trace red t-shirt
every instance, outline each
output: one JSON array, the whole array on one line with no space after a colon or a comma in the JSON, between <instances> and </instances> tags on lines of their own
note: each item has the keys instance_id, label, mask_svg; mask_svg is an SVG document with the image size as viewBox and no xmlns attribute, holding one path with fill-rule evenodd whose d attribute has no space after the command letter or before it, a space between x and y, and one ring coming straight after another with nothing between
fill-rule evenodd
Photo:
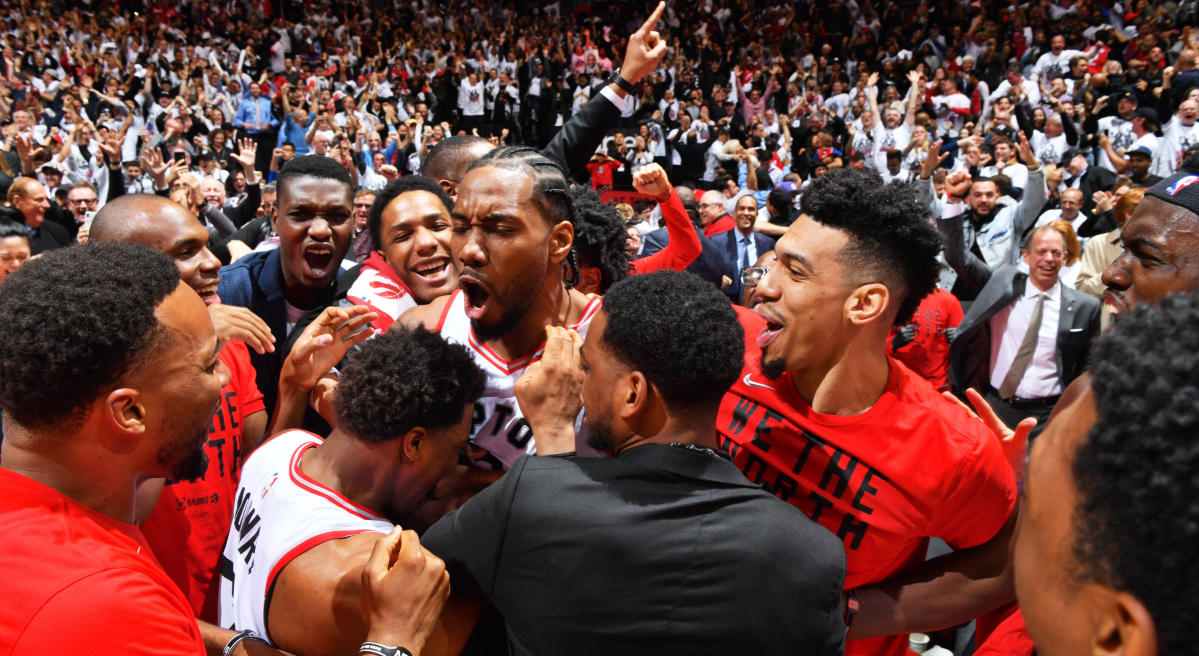
<instances>
[{"instance_id":1,"label":"red t-shirt","mask_svg":"<svg viewBox=\"0 0 1199 656\"><path fill-rule=\"evenodd\" d=\"M262 395L256 384L256 373L250 363L248 349L241 340L227 342L219 357L230 371L230 382L223 388L220 407L213 417L209 430L208 450L209 464L203 477L190 481L167 481L156 506L143 523L142 532L166 572L188 598L195 616L211 623L217 623L219 612L219 559L232 521L233 505L242 465L248 455L243 448L243 433L246 416L265 410Z\"/></svg>"},{"instance_id":2,"label":"red t-shirt","mask_svg":"<svg viewBox=\"0 0 1199 656\"><path fill-rule=\"evenodd\" d=\"M843 540L847 558L846 589L879 582L924 561L928 537L940 537L956 550L978 545L993 538L1005 524L1015 506L1016 481L997 440L977 418L945 399L929 384L896 361L889 359L890 375L882 395L868 411L852 417L816 413L796 391L789 373L774 381L761 374L756 338L765 324L755 312L739 309L747 343L744 369L721 403L717 424L721 444L748 478L804 511ZM847 642L847 654L903 654L907 635Z\"/></svg>"},{"instance_id":3,"label":"red t-shirt","mask_svg":"<svg viewBox=\"0 0 1199 656\"><path fill-rule=\"evenodd\" d=\"M946 389L948 382L949 354L949 341L942 331L947 328L956 327L962 322L963 314L960 303L953 294L943 289L938 288L922 300L909 323L916 326L915 339L902 347L896 352L891 349L891 339L887 340L887 353L904 363L907 367L930 382L937 389ZM893 327L891 336L897 331Z\"/></svg>"},{"instance_id":4,"label":"red t-shirt","mask_svg":"<svg viewBox=\"0 0 1199 656\"><path fill-rule=\"evenodd\" d=\"M99 513L53 489L18 473L0 469L0 590L5 592L0 608L0 654L42 656L48 652L123 656L187 654L192 656L205 654L203 642L188 602L159 566L137 527Z\"/></svg>"},{"instance_id":5,"label":"red t-shirt","mask_svg":"<svg viewBox=\"0 0 1199 656\"><path fill-rule=\"evenodd\" d=\"M704 232L705 236L710 238L718 234L734 229L736 225L732 218L726 214L710 223L705 227Z\"/></svg>"},{"instance_id":6,"label":"red t-shirt","mask_svg":"<svg viewBox=\"0 0 1199 656\"><path fill-rule=\"evenodd\" d=\"M602 162L590 162L586 165L591 174L591 183L594 189L598 189L604 186L612 186L614 177L615 167L615 163L607 160Z\"/></svg>"}]
</instances>

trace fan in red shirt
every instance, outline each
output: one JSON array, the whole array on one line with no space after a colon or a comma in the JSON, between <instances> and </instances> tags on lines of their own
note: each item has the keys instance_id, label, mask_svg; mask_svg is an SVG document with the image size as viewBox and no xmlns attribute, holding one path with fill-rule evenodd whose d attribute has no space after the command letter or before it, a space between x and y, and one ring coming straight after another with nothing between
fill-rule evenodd
<instances>
[{"instance_id":1,"label":"fan in red shirt","mask_svg":"<svg viewBox=\"0 0 1199 656\"><path fill-rule=\"evenodd\" d=\"M887 354L904 363L911 370L927 380L938 390L948 390L949 342L946 329L955 328L962 322L963 314L960 302L948 291L937 288L919 303L911 320L904 325L892 327L890 338L887 343Z\"/></svg>"},{"instance_id":2,"label":"fan in red shirt","mask_svg":"<svg viewBox=\"0 0 1199 656\"><path fill-rule=\"evenodd\" d=\"M746 367L723 401L716 425L723 445L751 481L759 482L842 538L848 561L846 587L860 605L851 628L846 654L903 654L909 632L956 625L1014 600L1006 550L1014 524L1016 482L998 441L982 423L884 352L890 326L907 321L937 279L940 236L925 220L912 192L900 185L885 185L876 173L839 169L815 180L802 198L802 214L775 245L777 260L755 289L756 312L742 312L747 341ZM956 550L979 548L924 563L929 537L940 537Z\"/></svg>"},{"instance_id":3,"label":"fan in red shirt","mask_svg":"<svg viewBox=\"0 0 1199 656\"><path fill-rule=\"evenodd\" d=\"M219 597L218 562L232 518L234 498L243 461L262 439L269 421L244 339L260 351L273 348L268 325L246 308L220 305L215 292L220 261L207 249L208 231L183 207L163 197L133 195L116 199L98 213L91 228L92 241L118 241L143 245L171 256L184 282L206 302L217 334L226 344L219 357L231 375L221 391L221 401L208 426L208 468L193 480L149 481L139 493L140 507L152 510L144 520L142 532L167 573L188 597L196 617L216 623Z\"/></svg>"},{"instance_id":4,"label":"fan in red shirt","mask_svg":"<svg viewBox=\"0 0 1199 656\"><path fill-rule=\"evenodd\" d=\"M666 226L668 241L661 250L648 256L629 261L629 243L628 232L615 210L602 202L597 194L584 186L575 186L570 191L574 214L574 246L578 267L578 283L574 286L584 293L602 294L610 286L630 274L639 274L662 270L685 270L702 252L698 233L663 168L655 163L644 166L633 176L636 191L657 200Z\"/></svg>"}]
</instances>

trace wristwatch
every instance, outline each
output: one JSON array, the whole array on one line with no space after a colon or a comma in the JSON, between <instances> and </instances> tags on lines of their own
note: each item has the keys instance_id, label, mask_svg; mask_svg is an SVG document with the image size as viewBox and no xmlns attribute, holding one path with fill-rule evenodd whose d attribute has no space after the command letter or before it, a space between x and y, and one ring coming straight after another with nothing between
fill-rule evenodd
<instances>
[{"instance_id":1,"label":"wristwatch","mask_svg":"<svg viewBox=\"0 0 1199 656\"><path fill-rule=\"evenodd\" d=\"M608 81L610 83L615 84L628 93L632 94L636 92L636 88L634 84L621 76L621 68L616 68L613 72Z\"/></svg>"},{"instance_id":2,"label":"wristwatch","mask_svg":"<svg viewBox=\"0 0 1199 656\"><path fill-rule=\"evenodd\" d=\"M412 652L403 647L395 646L388 646L375 642L367 641L362 644L359 654L372 654L376 656L413 656Z\"/></svg>"}]
</instances>

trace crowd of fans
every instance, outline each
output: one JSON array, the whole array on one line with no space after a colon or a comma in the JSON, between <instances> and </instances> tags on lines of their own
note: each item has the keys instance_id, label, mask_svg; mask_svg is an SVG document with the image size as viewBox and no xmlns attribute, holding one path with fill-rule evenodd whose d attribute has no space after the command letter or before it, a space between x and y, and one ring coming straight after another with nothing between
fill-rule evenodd
<instances>
[{"instance_id":1,"label":"crowd of fans","mask_svg":"<svg viewBox=\"0 0 1199 656\"><path fill-rule=\"evenodd\" d=\"M7 2L0 54L0 447L0 564L12 604L0 614L0 651L22 655L51 646L231 654L637 653L900 654L935 643L960 654L1185 653L1196 530L1192 465L1199 258L1199 2L1036 0L1022 3L708 0L694 2L186 2Z\"/></svg>"}]
</instances>

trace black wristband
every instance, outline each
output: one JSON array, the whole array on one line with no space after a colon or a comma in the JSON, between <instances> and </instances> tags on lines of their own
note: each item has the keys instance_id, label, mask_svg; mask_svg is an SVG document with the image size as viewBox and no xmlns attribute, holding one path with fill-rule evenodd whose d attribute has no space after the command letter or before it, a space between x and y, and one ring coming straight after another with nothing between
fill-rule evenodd
<instances>
[{"instance_id":1,"label":"black wristband","mask_svg":"<svg viewBox=\"0 0 1199 656\"><path fill-rule=\"evenodd\" d=\"M630 94L636 93L636 88L634 84L626 79L621 74L621 68L616 68L609 79L609 83L616 84L616 85Z\"/></svg>"},{"instance_id":2,"label":"black wristband","mask_svg":"<svg viewBox=\"0 0 1199 656\"><path fill-rule=\"evenodd\" d=\"M376 642L367 641L362 644L359 654L372 654L376 656L413 656L412 652L403 647L386 646Z\"/></svg>"},{"instance_id":3,"label":"black wristband","mask_svg":"<svg viewBox=\"0 0 1199 656\"><path fill-rule=\"evenodd\" d=\"M249 630L243 630L232 637L226 644L222 650L222 656L230 656L237 645L241 642L247 639L257 640L262 642L266 642L253 631Z\"/></svg>"}]
</instances>

